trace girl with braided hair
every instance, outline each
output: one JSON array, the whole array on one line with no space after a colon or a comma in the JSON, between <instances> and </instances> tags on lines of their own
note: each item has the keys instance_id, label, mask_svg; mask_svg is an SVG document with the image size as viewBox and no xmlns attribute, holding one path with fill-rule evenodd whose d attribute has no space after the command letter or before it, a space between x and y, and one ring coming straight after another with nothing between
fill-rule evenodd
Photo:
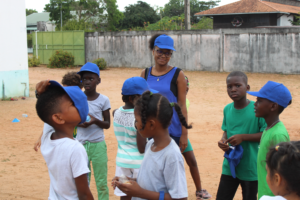
<instances>
[{"instance_id":1,"label":"girl with braided hair","mask_svg":"<svg viewBox=\"0 0 300 200\"><path fill-rule=\"evenodd\" d=\"M266 196L262 196L259 200L300 200L300 141L295 142L284 142L280 143L274 147L270 148L269 152L268 152L266 160L267 166L266 165L267 171L267 176L266 178L268 185L275 197Z\"/></svg>"},{"instance_id":2,"label":"girl with braided hair","mask_svg":"<svg viewBox=\"0 0 300 200\"><path fill-rule=\"evenodd\" d=\"M185 174L184 163L181 153L175 141L170 137L168 128L171 122L174 107L182 125L187 129L193 128L189 125L188 125L182 112L180 106L176 103L170 103L167 98L159 94L153 94L149 91L145 91L135 104L134 114L136 121L135 123L136 129L143 138L153 138L147 142L144 156L137 179L130 179L130 184L120 183L118 177L114 177L114 186L116 186L134 200L149 199L163 199L167 200L176 199L187 199L188 195L186 178Z\"/></svg>"},{"instance_id":3,"label":"girl with braided hair","mask_svg":"<svg viewBox=\"0 0 300 200\"><path fill-rule=\"evenodd\" d=\"M146 79L149 87L156 90L161 94L167 98L170 102L174 102L178 104L182 111L183 116L185 116L186 120L188 119L187 114L187 109L186 105L187 101L186 96L188 88L187 85L187 81L182 70L174 66L169 65L169 61L170 61L172 57L173 51L175 51L173 39L169 36L160 34L155 34L150 38L149 43L149 47L152 52L154 60L154 66L147 68L142 71L140 76ZM203 189L201 183L200 175L197 163L192 146L188 138L188 132L186 128L182 125L178 116L174 114L171 121L169 128L169 133L172 139L176 142L180 149L187 163L196 188L196 194L197 200L206 199L210 199L211 197L207 190Z\"/></svg>"}]
</instances>

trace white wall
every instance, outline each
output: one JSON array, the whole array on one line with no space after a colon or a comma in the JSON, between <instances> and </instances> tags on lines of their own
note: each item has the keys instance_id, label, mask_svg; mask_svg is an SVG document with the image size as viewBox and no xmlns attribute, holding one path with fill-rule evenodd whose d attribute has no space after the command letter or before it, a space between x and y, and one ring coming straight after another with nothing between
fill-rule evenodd
<instances>
[{"instance_id":1,"label":"white wall","mask_svg":"<svg viewBox=\"0 0 300 200\"><path fill-rule=\"evenodd\" d=\"M0 31L0 92L0 98L2 98L4 93L4 97L25 96L29 96L28 64L27 42L25 0L0 0L0 23L2 28Z\"/></svg>"},{"instance_id":2,"label":"white wall","mask_svg":"<svg viewBox=\"0 0 300 200\"><path fill-rule=\"evenodd\" d=\"M277 26L292 26L291 22L288 20L292 20L293 22L293 15L283 15L277 19Z\"/></svg>"}]
</instances>

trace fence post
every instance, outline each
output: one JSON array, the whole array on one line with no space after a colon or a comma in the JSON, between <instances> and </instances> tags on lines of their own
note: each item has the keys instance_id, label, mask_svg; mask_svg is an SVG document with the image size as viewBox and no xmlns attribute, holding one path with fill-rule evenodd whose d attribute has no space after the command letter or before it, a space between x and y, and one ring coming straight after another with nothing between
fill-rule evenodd
<instances>
[{"instance_id":1,"label":"fence post","mask_svg":"<svg viewBox=\"0 0 300 200\"><path fill-rule=\"evenodd\" d=\"M219 71L222 72L224 72L224 65L223 67L224 63L223 64L224 56L224 33L222 29L220 29L220 67Z\"/></svg>"},{"instance_id":2,"label":"fence post","mask_svg":"<svg viewBox=\"0 0 300 200\"><path fill-rule=\"evenodd\" d=\"M38 58L38 50L37 37L37 31L35 32L36 34L36 58Z\"/></svg>"}]
</instances>

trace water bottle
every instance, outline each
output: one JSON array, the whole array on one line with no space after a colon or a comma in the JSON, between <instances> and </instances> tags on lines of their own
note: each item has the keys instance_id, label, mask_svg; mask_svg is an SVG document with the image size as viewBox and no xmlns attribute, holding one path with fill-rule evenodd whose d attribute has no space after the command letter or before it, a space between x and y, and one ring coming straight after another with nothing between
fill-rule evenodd
<instances>
[{"instance_id":1,"label":"water bottle","mask_svg":"<svg viewBox=\"0 0 300 200\"><path fill-rule=\"evenodd\" d=\"M88 115L86 119L86 122L90 122L91 118L89 115Z\"/></svg>"},{"instance_id":2,"label":"water bottle","mask_svg":"<svg viewBox=\"0 0 300 200\"><path fill-rule=\"evenodd\" d=\"M25 118L29 116L26 114L22 114L22 117L26 117Z\"/></svg>"}]
</instances>

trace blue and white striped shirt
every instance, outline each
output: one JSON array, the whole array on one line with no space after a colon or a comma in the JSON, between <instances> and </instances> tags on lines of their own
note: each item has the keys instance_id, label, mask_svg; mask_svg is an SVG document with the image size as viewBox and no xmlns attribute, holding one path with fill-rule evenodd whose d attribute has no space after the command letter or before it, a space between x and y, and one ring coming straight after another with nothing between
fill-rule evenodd
<instances>
[{"instance_id":1,"label":"blue and white striped shirt","mask_svg":"<svg viewBox=\"0 0 300 200\"><path fill-rule=\"evenodd\" d=\"M135 121L134 113L134 109L126 109L126 110L121 107L115 111L114 116L113 127L114 125L114 132L118 142L118 150L117 154L116 161L117 166L125 168L140 168L140 166L144 157L144 155L139 153L137 146L137 132L134 125Z\"/></svg>"}]
</instances>

